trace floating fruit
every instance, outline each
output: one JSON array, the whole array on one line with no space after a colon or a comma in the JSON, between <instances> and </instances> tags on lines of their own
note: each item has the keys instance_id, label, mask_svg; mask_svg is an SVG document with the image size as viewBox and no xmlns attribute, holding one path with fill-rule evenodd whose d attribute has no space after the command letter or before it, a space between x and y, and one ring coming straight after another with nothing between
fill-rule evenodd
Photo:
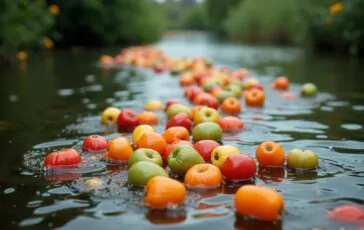
<instances>
[{"instance_id":1,"label":"floating fruit","mask_svg":"<svg viewBox=\"0 0 364 230\"><path fill-rule=\"evenodd\" d=\"M245 185L238 189L235 195L234 200L236 211L241 215L255 218L259 220L268 221L272 221L279 220L284 207L284 201L282 197L279 193L272 189L265 187L258 186L252 185Z\"/></svg>"},{"instance_id":2,"label":"floating fruit","mask_svg":"<svg viewBox=\"0 0 364 230\"><path fill-rule=\"evenodd\" d=\"M197 141L204 140L214 140L218 142L220 142L222 138L222 131L221 127L217 124L213 122L203 122L205 123L201 123L195 126L192 131L193 140L197 142Z\"/></svg>"},{"instance_id":3,"label":"floating fruit","mask_svg":"<svg viewBox=\"0 0 364 230\"><path fill-rule=\"evenodd\" d=\"M111 124L116 124L117 120L118 117L121 111L118 108L114 107L109 107L105 109L102 114L101 122L104 124L110 125Z\"/></svg>"},{"instance_id":4,"label":"floating fruit","mask_svg":"<svg viewBox=\"0 0 364 230\"><path fill-rule=\"evenodd\" d=\"M261 106L263 105L265 100L265 96L264 91L257 89L251 89L245 93L245 101L246 105L251 106Z\"/></svg>"},{"instance_id":5,"label":"floating fruit","mask_svg":"<svg viewBox=\"0 0 364 230\"><path fill-rule=\"evenodd\" d=\"M188 115L184 113L178 113L178 114L174 116L167 122L166 129L173 127L180 126L181 126L185 128L189 131L191 130L192 126L192 122Z\"/></svg>"},{"instance_id":6,"label":"floating fruit","mask_svg":"<svg viewBox=\"0 0 364 230\"><path fill-rule=\"evenodd\" d=\"M316 95L318 90L317 89L316 85L312 83L307 83L303 85L302 85L300 89L300 92L302 96L306 96L311 97L309 96L314 96Z\"/></svg>"},{"instance_id":7,"label":"floating fruit","mask_svg":"<svg viewBox=\"0 0 364 230\"><path fill-rule=\"evenodd\" d=\"M147 110L163 110L164 108L163 103L161 101L155 100L151 100L149 101L144 105L144 109Z\"/></svg>"},{"instance_id":8,"label":"floating fruit","mask_svg":"<svg viewBox=\"0 0 364 230\"><path fill-rule=\"evenodd\" d=\"M121 161L125 162L128 161L133 152L133 150L129 140L123 137L117 137L117 138L110 140L108 144L108 150L105 154L104 159L107 160L117 161Z\"/></svg>"},{"instance_id":9,"label":"floating fruit","mask_svg":"<svg viewBox=\"0 0 364 230\"><path fill-rule=\"evenodd\" d=\"M132 139L134 144L136 144L142 135L147 132L154 132L154 128L148 125L140 125L138 126L133 130L132 135Z\"/></svg>"},{"instance_id":10,"label":"floating fruit","mask_svg":"<svg viewBox=\"0 0 364 230\"><path fill-rule=\"evenodd\" d=\"M283 90L287 90L289 87L289 81L287 77L283 76L278 76L280 77L277 77L273 83L273 87L276 89Z\"/></svg>"},{"instance_id":11,"label":"floating fruit","mask_svg":"<svg viewBox=\"0 0 364 230\"><path fill-rule=\"evenodd\" d=\"M287 160L287 166L288 168L301 169L314 169L318 167L319 163L318 157L317 154L312 151L308 150L298 149L293 149L288 153Z\"/></svg>"},{"instance_id":12,"label":"floating fruit","mask_svg":"<svg viewBox=\"0 0 364 230\"><path fill-rule=\"evenodd\" d=\"M155 176L148 181L146 188L146 192L144 200L144 204L149 207L163 209L169 206L174 205L178 205L183 204L185 197L187 192L185 186L180 182L176 180L167 177Z\"/></svg>"},{"instance_id":13,"label":"floating fruit","mask_svg":"<svg viewBox=\"0 0 364 230\"><path fill-rule=\"evenodd\" d=\"M154 125L158 124L158 116L154 113L149 111L145 111L139 114L138 115L138 119L140 123L141 124Z\"/></svg>"},{"instance_id":14,"label":"floating fruit","mask_svg":"<svg viewBox=\"0 0 364 230\"><path fill-rule=\"evenodd\" d=\"M200 155L194 148L190 146L182 145L183 146L178 146L174 148L168 156L168 165L171 170L175 173L180 175L184 175L193 165L205 163L204 159L200 156Z\"/></svg>"},{"instance_id":15,"label":"floating fruit","mask_svg":"<svg viewBox=\"0 0 364 230\"><path fill-rule=\"evenodd\" d=\"M212 152L216 147L220 146L220 144L213 140L203 140L196 142L193 147L195 148L204 159L206 161L210 161Z\"/></svg>"},{"instance_id":16,"label":"floating fruit","mask_svg":"<svg viewBox=\"0 0 364 230\"><path fill-rule=\"evenodd\" d=\"M244 154L234 154L229 156L228 156L225 161L222 168L222 172L225 177L230 180L248 180L254 177L257 169L255 161L250 157Z\"/></svg>"},{"instance_id":17,"label":"floating fruit","mask_svg":"<svg viewBox=\"0 0 364 230\"><path fill-rule=\"evenodd\" d=\"M215 166L211 164L205 164L207 163L203 164L197 164L191 167L186 173L184 181L187 187L192 188L215 188L220 186L223 180L223 178L220 169Z\"/></svg>"},{"instance_id":18,"label":"floating fruit","mask_svg":"<svg viewBox=\"0 0 364 230\"><path fill-rule=\"evenodd\" d=\"M75 149L69 148L47 154L44 161L44 166L47 168L65 168L78 167L81 162L81 156Z\"/></svg>"},{"instance_id":19,"label":"floating fruit","mask_svg":"<svg viewBox=\"0 0 364 230\"><path fill-rule=\"evenodd\" d=\"M169 177L169 176L165 169L158 165L149 161L139 161L131 166L128 171L128 183L134 185L142 186L146 185L148 181L152 178L156 176Z\"/></svg>"},{"instance_id":20,"label":"floating fruit","mask_svg":"<svg viewBox=\"0 0 364 230\"><path fill-rule=\"evenodd\" d=\"M133 128L139 125L140 123L138 119L138 116L133 110L129 109L123 109L120 113L117 119L117 123L119 128L127 129L129 128Z\"/></svg>"},{"instance_id":21,"label":"floating fruit","mask_svg":"<svg viewBox=\"0 0 364 230\"><path fill-rule=\"evenodd\" d=\"M266 141L268 142L264 142L259 145L256 151L256 157L258 161L260 166L265 167L283 167L285 162L285 154L284 150L280 144L270 141Z\"/></svg>"},{"instance_id":22,"label":"floating fruit","mask_svg":"<svg viewBox=\"0 0 364 230\"><path fill-rule=\"evenodd\" d=\"M233 114L242 112L241 111L241 106L239 100L233 97L229 97L224 100L221 106L221 108L222 112L227 113L231 113Z\"/></svg>"},{"instance_id":23,"label":"floating fruit","mask_svg":"<svg viewBox=\"0 0 364 230\"><path fill-rule=\"evenodd\" d=\"M162 155L164 152L167 146L167 144L165 140L160 134L153 132L145 132L139 139L136 143L135 142L137 148L147 148L152 149L158 152L158 153Z\"/></svg>"},{"instance_id":24,"label":"floating fruit","mask_svg":"<svg viewBox=\"0 0 364 230\"><path fill-rule=\"evenodd\" d=\"M141 161L148 161L156 164L162 167L163 165L163 160L160 154L154 150L150 149L145 149L141 148L134 151L130 158L129 157L128 166L130 167L134 164Z\"/></svg>"},{"instance_id":25,"label":"floating fruit","mask_svg":"<svg viewBox=\"0 0 364 230\"><path fill-rule=\"evenodd\" d=\"M89 135L91 136L87 136L83 142L82 149L86 151L93 152L101 152L106 150L108 146L108 144L106 138L103 137L98 135Z\"/></svg>"},{"instance_id":26,"label":"floating fruit","mask_svg":"<svg viewBox=\"0 0 364 230\"><path fill-rule=\"evenodd\" d=\"M195 124L199 124L205 122L218 122L220 117L219 113L216 109L210 108L205 106L198 110L194 116L194 120Z\"/></svg>"},{"instance_id":27,"label":"floating fruit","mask_svg":"<svg viewBox=\"0 0 364 230\"><path fill-rule=\"evenodd\" d=\"M239 131L244 128L244 124L243 123L239 118L231 116L226 116L228 117L221 118L218 123L224 132L232 132Z\"/></svg>"},{"instance_id":28,"label":"floating fruit","mask_svg":"<svg viewBox=\"0 0 364 230\"><path fill-rule=\"evenodd\" d=\"M172 127L167 129L163 134L163 137L167 143L167 144L171 144L174 142L181 140L189 141L190 137L189 131L184 127L180 126L175 126L177 127Z\"/></svg>"},{"instance_id":29,"label":"floating fruit","mask_svg":"<svg viewBox=\"0 0 364 230\"><path fill-rule=\"evenodd\" d=\"M169 106L166 112L167 114L168 119L170 119L176 115L180 113L185 113L190 119L191 117L191 112L190 108L187 107L183 105L179 104L174 104L170 106Z\"/></svg>"},{"instance_id":30,"label":"floating fruit","mask_svg":"<svg viewBox=\"0 0 364 230\"><path fill-rule=\"evenodd\" d=\"M341 205L343 206L339 206L333 209L328 212L328 217L331 219L340 221L344 222L353 223L364 223L364 210L357 206L353 205Z\"/></svg>"},{"instance_id":31,"label":"floating fruit","mask_svg":"<svg viewBox=\"0 0 364 230\"><path fill-rule=\"evenodd\" d=\"M214 149L211 155L211 163L218 167L221 170L225 161L230 155L235 154L240 154L240 150L237 148L233 146L229 145L225 145L223 146L219 146Z\"/></svg>"}]
</instances>

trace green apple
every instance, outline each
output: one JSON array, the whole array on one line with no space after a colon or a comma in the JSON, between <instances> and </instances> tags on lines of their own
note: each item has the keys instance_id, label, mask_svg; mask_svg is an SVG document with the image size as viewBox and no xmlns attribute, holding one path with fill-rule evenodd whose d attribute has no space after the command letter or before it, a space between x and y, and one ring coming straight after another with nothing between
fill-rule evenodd
<instances>
[{"instance_id":1,"label":"green apple","mask_svg":"<svg viewBox=\"0 0 364 230\"><path fill-rule=\"evenodd\" d=\"M133 152L133 153L129 159L128 164L129 168L134 164L140 161L148 161L156 164L162 167L163 165L163 160L160 154L154 150L150 149L142 148Z\"/></svg>"},{"instance_id":2,"label":"green apple","mask_svg":"<svg viewBox=\"0 0 364 230\"><path fill-rule=\"evenodd\" d=\"M170 119L179 113L183 113L187 114L191 119L191 109L186 106L179 104L174 104L170 106L169 106L166 111L168 119Z\"/></svg>"},{"instance_id":3,"label":"green apple","mask_svg":"<svg viewBox=\"0 0 364 230\"><path fill-rule=\"evenodd\" d=\"M241 97L242 92L241 88L238 85L230 84L223 90L230 92L234 94L234 96L238 98Z\"/></svg>"},{"instance_id":4,"label":"green apple","mask_svg":"<svg viewBox=\"0 0 364 230\"><path fill-rule=\"evenodd\" d=\"M316 95L318 90L317 89L316 85L312 83L307 83L303 85L302 85L300 89L300 92L302 96L314 96Z\"/></svg>"},{"instance_id":5,"label":"green apple","mask_svg":"<svg viewBox=\"0 0 364 230\"><path fill-rule=\"evenodd\" d=\"M223 146L219 146L214 149L211 154L211 163L221 169L222 169L223 165L225 161L230 155L235 154L240 154L240 150L237 148L233 146L229 145L225 145Z\"/></svg>"},{"instance_id":6,"label":"green apple","mask_svg":"<svg viewBox=\"0 0 364 230\"><path fill-rule=\"evenodd\" d=\"M220 142L222 138L222 131L221 127L217 124L213 122L204 122L195 126L192 131L193 140L196 142L202 140L214 140L218 142Z\"/></svg>"},{"instance_id":7,"label":"green apple","mask_svg":"<svg viewBox=\"0 0 364 230\"><path fill-rule=\"evenodd\" d=\"M229 85L234 85L238 86L242 91L243 89L243 82L237 79L232 79L234 80L231 80Z\"/></svg>"},{"instance_id":8,"label":"green apple","mask_svg":"<svg viewBox=\"0 0 364 230\"><path fill-rule=\"evenodd\" d=\"M212 108L208 107L204 107L199 110L198 111L194 116L194 120L195 124L199 124L205 122L213 122L217 123L219 120L220 116L218 111Z\"/></svg>"},{"instance_id":9,"label":"green apple","mask_svg":"<svg viewBox=\"0 0 364 230\"><path fill-rule=\"evenodd\" d=\"M218 96L216 96L220 103L221 103L227 98L231 97L235 97L235 94L232 92L224 90L220 91L217 95Z\"/></svg>"},{"instance_id":10,"label":"green apple","mask_svg":"<svg viewBox=\"0 0 364 230\"><path fill-rule=\"evenodd\" d=\"M189 169L193 166L197 164L201 164L206 162L204 160L202 157L193 147L189 146L178 146L173 149L173 150L168 156L168 165L173 172L180 175L184 175L187 171Z\"/></svg>"},{"instance_id":11,"label":"green apple","mask_svg":"<svg viewBox=\"0 0 364 230\"><path fill-rule=\"evenodd\" d=\"M202 89L206 92L207 92L211 89L219 85L215 82L216 81L211 80L206 82L202 85Z\"/></svg>"},{"instance_id":12,"label":"green apple","mask_svg":"<svg viewBox=\"0 0 364 230\"><path fill-rule=\"evenodd\" d=\"M146 185L149 179L150 179L155 176L162 176L169 177L168 174L165 169L158 165L149 161L139 161L131 166L128 171L128 183L130 184L142 186Z\"/></svg>"},{"instance_id":13,"label":"green apple","mask_svg":"<svg viewBox=\"0 0 364 230\"><path fill-rule=\"evenodd\" d=\"M287 162L287 166L288 168L301 169L314 169L318 167L319 165L319 160L317 154L312 151L308 150L298 149L293 149L288 153Z\"/></svg>"}]
</instances>

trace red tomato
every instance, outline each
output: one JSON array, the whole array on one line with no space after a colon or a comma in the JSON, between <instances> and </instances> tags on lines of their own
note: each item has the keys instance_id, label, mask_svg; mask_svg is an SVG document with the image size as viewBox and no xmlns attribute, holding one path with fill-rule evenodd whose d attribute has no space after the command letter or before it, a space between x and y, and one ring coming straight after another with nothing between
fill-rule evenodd
<instances>
[{"instance_id":1,"label":"red tomato","mask_svg":"<svg viewBox=\"0 0 364 230\"><path fill-rule=\"evenodd\" d=\"M246 180L250 179L255 176L256 170L257 167L255 162L252 158L247 155L243 154L231 154L225 161L223 165L222 172L225 177L230 180Z\"/></svg>"},{"instance_id":2,"label":"red tomato","mask_svg":"<svg viewBox=\"0 0 364 230\"><path fill-rule=\"evenodd\" d=\"M225 132L238 131L244 128L244 125L242 121L236 117L231 116L227 116L219 120L219 124L220 126Z\"/></svg>"},{"instance_id":3,"label":"red tomato","mask_svg":"<svg viewBox=\"0 0 364 230\"><path fill-rule=\"evenodd\" d=\"M83 142L83 147L82 145L83 150L93 152L99 152L104 151L107 149L108 145L107 141L104 137L97 135L91 135L87 137L86 137L84 141Z\"/></svg>"},{"instance_id":4,"label":"red tomato","mask_svg":"<svg viewBox=\"0 0 364 230\"><path fill-rule=\"evenodd\" d=\"M81 159L80 155L75 149L69 148L59 151L60 152L55 152L49 153L46 157L44 162L44 166L48 168L63 168L76 167L81 163Z\"/></svg>"}]
</instances>

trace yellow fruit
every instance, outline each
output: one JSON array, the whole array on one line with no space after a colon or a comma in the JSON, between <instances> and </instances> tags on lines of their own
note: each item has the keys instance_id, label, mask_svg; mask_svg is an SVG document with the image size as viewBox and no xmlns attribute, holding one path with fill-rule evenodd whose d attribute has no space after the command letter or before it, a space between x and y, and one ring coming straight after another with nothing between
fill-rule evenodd
<instances>
[{"instance_id":1,"label":"yellow fruit","mask_svg":"<svg viewBox=\"0 0 364 230\"><path fill-rule=\"evenodd\" d=\"M136 144L139 139L144 133L149 132L154 132L154 128L152 126L146 125L141 125L137 126L133 131L132 136L133 143Z\"/></svg>"},{"instance_id":2,"label":"yellow fruit","mask_svg":"<svg viewBox=\"0 0 364 230\"><path fill-rule=\"evenodd\" d=\"M152 101L148 101L144 106L144 109L147 110L163 110L164 108L164 106L162 102L157 100L150 100Z\"/></svg>"},{"instance_id":3,"label":"yellow fruit","mask_svg":"<svg viewBox=\"0 0 364 230\"><path fill-rule=\"evenodd\" d=\"M105 109L102 114L101 121L104 124L115 124L120 113L121 112L120 109L113 107L109 107Z\"/></svg>"},{"instance_id":4,"label":"yellow fruit","mask_svg":"<svg viewBox=\"0 0 364 230\"><path fill-rule=\"evenodd\" d=\"M220 169L222 169L222 167L225 161L230 155L235 154L240 154L240 150L237 148L233 146L229 145L224 145L226 146L219 146L214 149L211 155L211 163L216 166Z\"/></svg>"}]
</instances>

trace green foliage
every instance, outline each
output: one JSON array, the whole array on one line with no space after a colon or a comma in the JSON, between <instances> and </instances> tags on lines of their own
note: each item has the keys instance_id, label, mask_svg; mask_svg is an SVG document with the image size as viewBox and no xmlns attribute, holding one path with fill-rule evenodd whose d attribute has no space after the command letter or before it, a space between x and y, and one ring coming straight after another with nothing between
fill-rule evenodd
<instances>
[{"instance_id":1,"label":"green foliage","mask_svg":"<svg viewBox=\"0 0 364 230\"><path fill-rule=\"evenodd\" d=\"M196 5L186 12L187 13L183 15L181 19L181 27L185 29L198 30L206 30L208 27L206 14L203 5L196 4Z\"/></svg>"},{"instance_id":2,"label":"green foliage","mask_svg":"<svg viewBox=\"0 0 364 230\"><path fill-rule=\"evenodd\" d=\"M310 0L310 7L307 7L305 13L306 19L310 22L309 25L310 38L316 48L323 49L334 50L340 52L344 52L352 55L363 54L364 52L364 0L354 0L328 1L319 0L319 1ZM342 9L336 13L330 12L330 7L334 5L335 2L342 6Z\"/></svg>"},{"instance_id":3,"label":"green foliage","mask_svg":"<svg viewBox=\"0 0 364 230\"><path fill-rule=\"evenodd\" d=\"M14 58L17 50L40 45L44 35L53 25L53 17L49 12L44 0L4 0L0 2L0 59L11 57Z\"/></svg>"},{"instance_id":4,"label":"green foliage","mask_svg":"<svg viewBox=\"0 0 364 230\"><path fill-rule=\"evenodd\" d=\"M273 0L275 1L267 0L245 0L238 5L237 8L230 11L228 18L225 22L225 28L230 38L237 39L242 39L252 41L270 43L294 43L299 41L305 31L305 26L298 16L300 14L301 0Z\"/></svg>"},{"instance_id":5,"label":"green foliage","mask_svg":"<svg viewBox=\"0 0 364 230\"><path fill-rule=\"evenodd\" d=\"M228 15L229 12L239 4L242 0L205 0L206 13L209 20L208 22L209 26L209 28L213 31L218 35L224 35L225 33L224 21Z\"/></svg>"},{"instance_id":6,"label":"green foliage","mask_svg":"<svg viewBox=\"0 0 364 230\"><path fill-rule=\"evenodd\" d=\"M151 0L115 0L111 1L107 0L93 0L75 1L53 0L48 3L59 5L61 12L57 19L56 31L61 35L59 41L66 45L107 45L121 42L132 43L142 43L156 41L162 34L165 27L165 20L158 4Z\"/></svg>"}]
</instances>

